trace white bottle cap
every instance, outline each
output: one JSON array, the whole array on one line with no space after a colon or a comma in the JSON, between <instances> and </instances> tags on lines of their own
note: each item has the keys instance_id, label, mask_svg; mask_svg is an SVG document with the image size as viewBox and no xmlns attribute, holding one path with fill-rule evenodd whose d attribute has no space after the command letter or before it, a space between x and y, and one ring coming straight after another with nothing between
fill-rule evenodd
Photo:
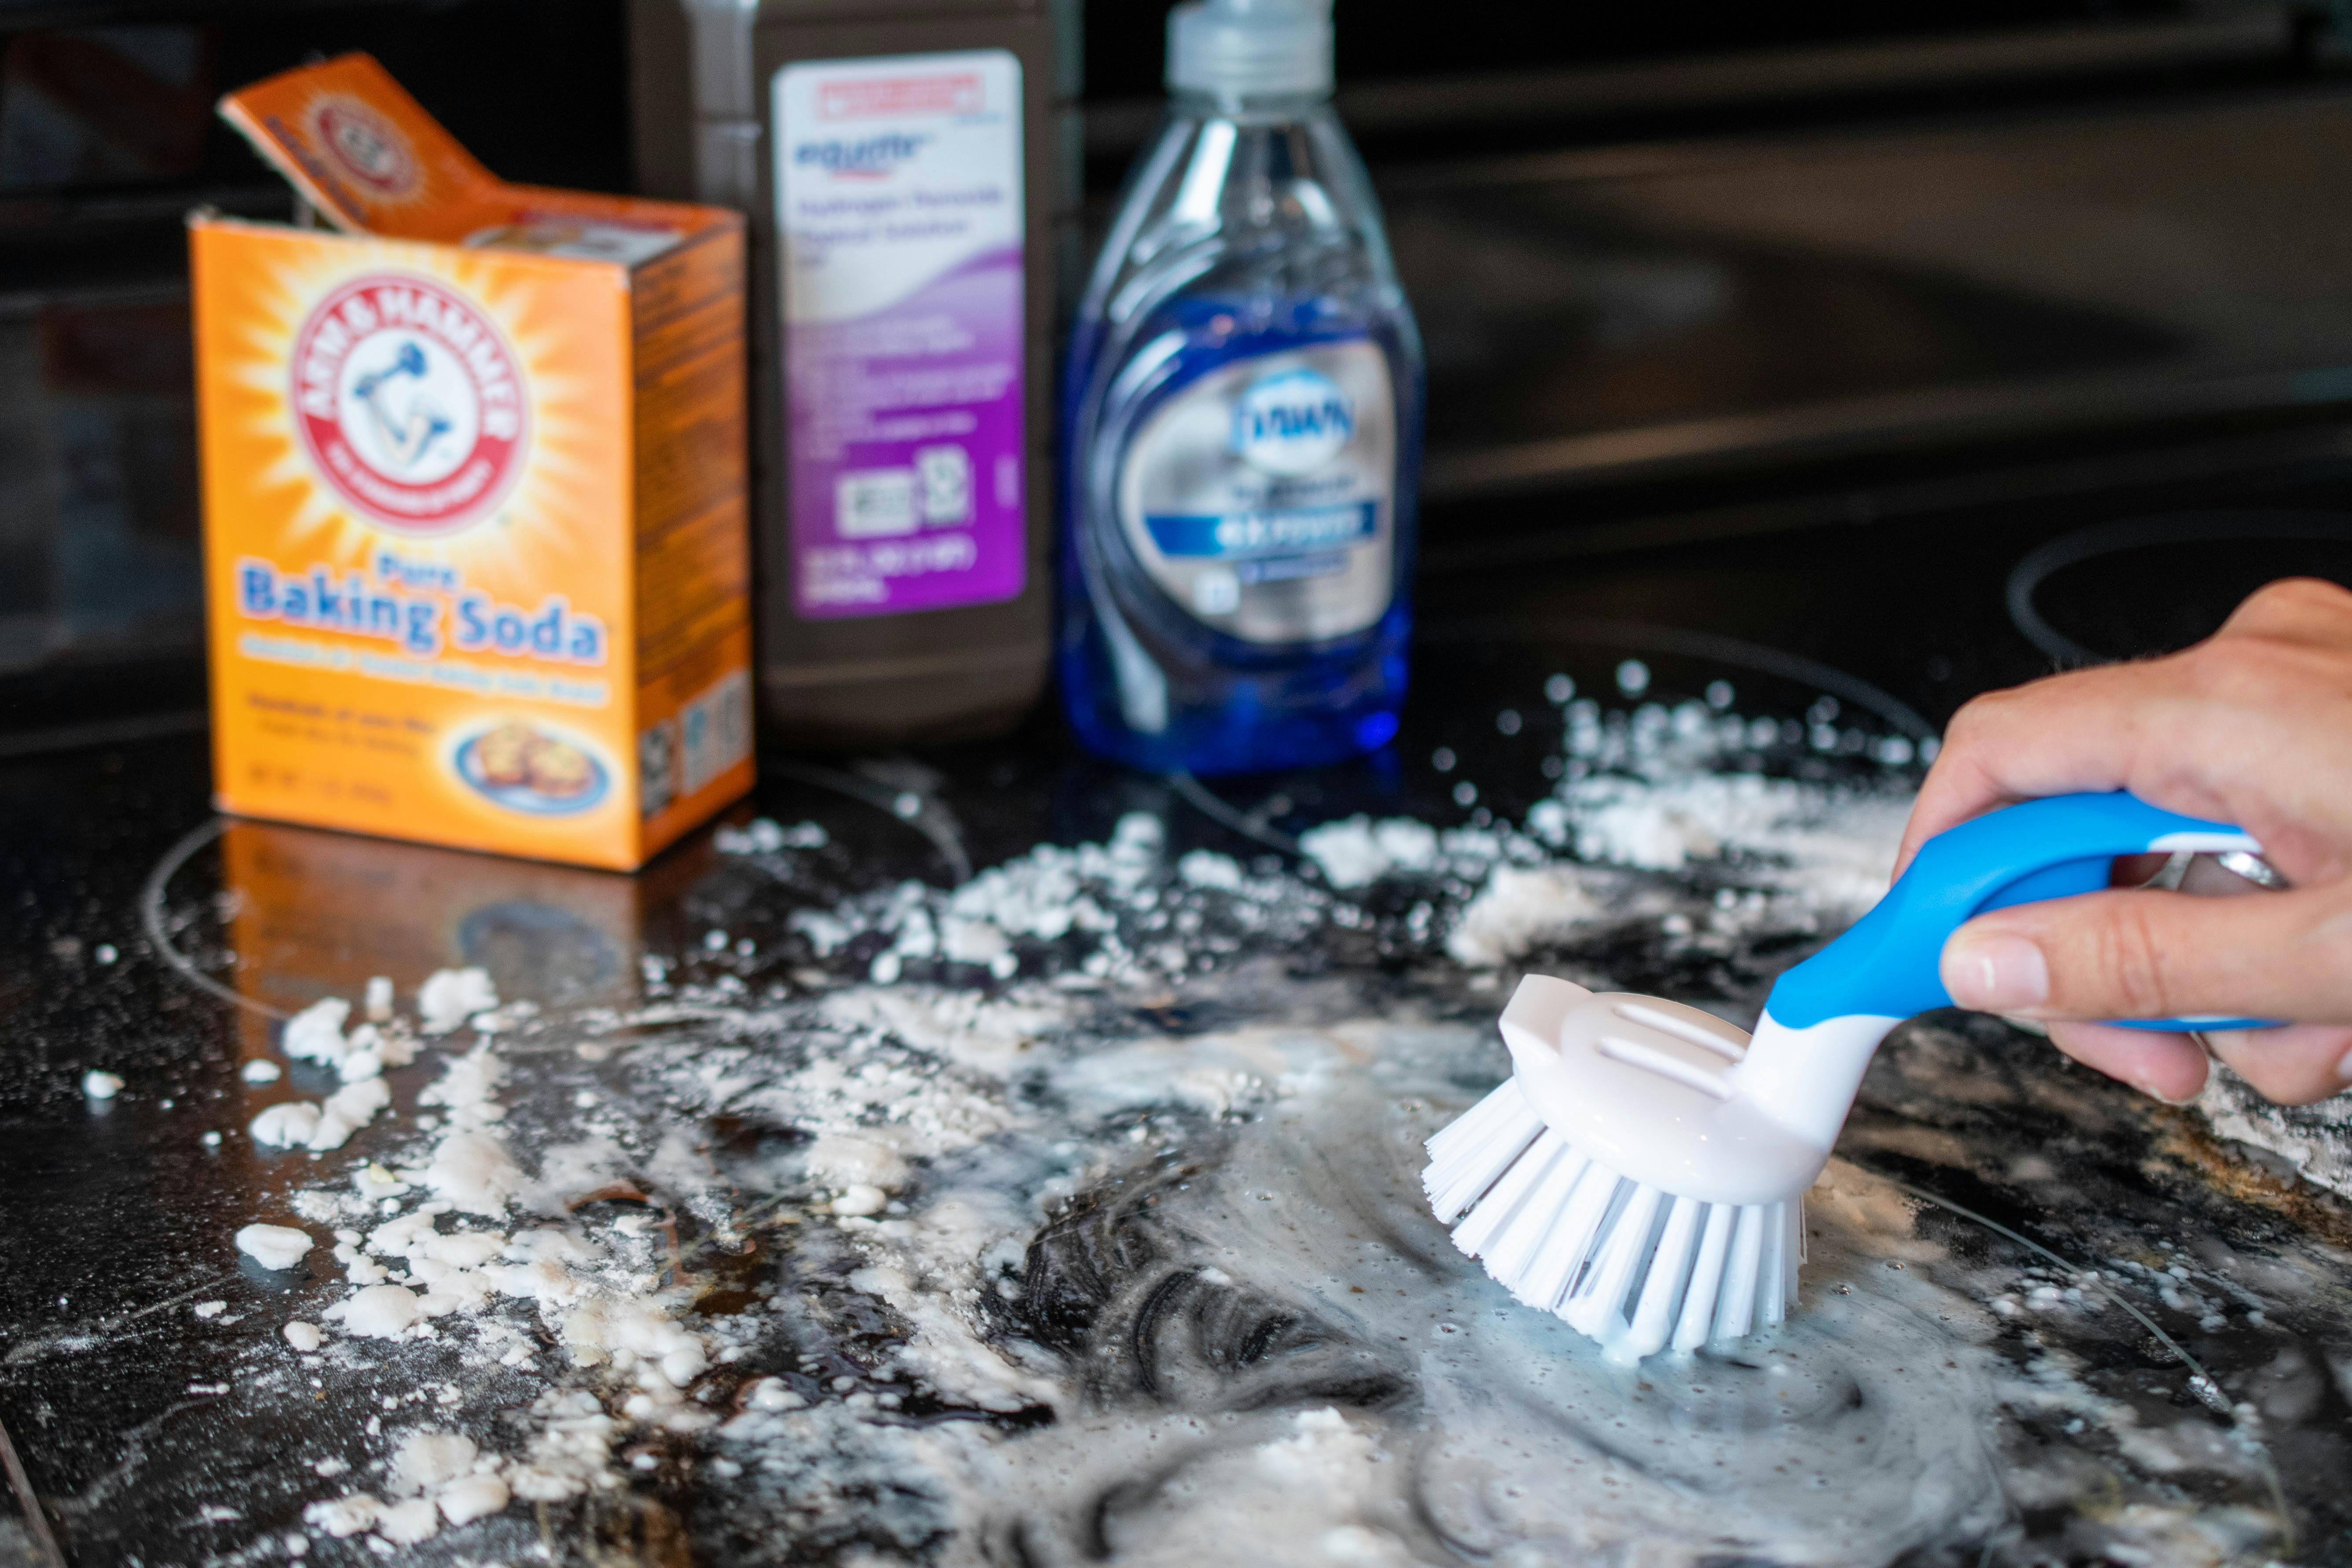
<instances>
[{"instance_id":1,"label":"white bottle cap","mask_svg":"<svg viewBox=\"0 0 2352 1568\"><path fill-rule=\"evenodd\" d=\"M1333 41L1328 0L1195 0L1170 11L1166 80L1169 88L1224 97L1325 93L1331 88Z\"/></svg>"}]
</instances>

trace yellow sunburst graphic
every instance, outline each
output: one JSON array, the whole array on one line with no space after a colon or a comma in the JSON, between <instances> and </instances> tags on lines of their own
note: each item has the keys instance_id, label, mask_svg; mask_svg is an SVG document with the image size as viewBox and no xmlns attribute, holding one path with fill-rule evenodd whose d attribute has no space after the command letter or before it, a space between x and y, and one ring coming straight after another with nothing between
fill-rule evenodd
<instances>
[{"instance_id":1,"label":"yellow sunburst graphic","mask_svg":"<svg viewBox=\"0 0 2352 1568\"><path fill-rule=\"evenodd\" d=\"M278 565L297 572L315 563L368 568L386 547L409 563L455 568L467 584L514 603L534 603L548 591L609 568L626 550L627 458L625 319L608 272L488 251L289 232L286 243L243 246L238 308L219 321L217 397L208 410L240 452L246 497L276 518ZM346 495L302 437L296 360L300 334L319 306L347 285L375 279L421 280L455 295L497 330L518 374L522 415L520 444L499 498L472 521L444 531L389 525L370 517Z\"/></svg>"}]
</instances>

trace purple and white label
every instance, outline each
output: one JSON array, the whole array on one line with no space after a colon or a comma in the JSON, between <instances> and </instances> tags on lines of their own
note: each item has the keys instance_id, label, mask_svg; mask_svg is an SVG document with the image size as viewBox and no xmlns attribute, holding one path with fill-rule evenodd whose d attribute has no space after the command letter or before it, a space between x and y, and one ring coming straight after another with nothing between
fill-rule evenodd
<instances>
[{"instance_id":1,"label":"purple and white label","mask_svg":"<svg viewBox=\"0 0 2352 1568\"><path fill-rule=\"evenodd\" d=\"M1024 586L1024 200L1019 61L1003 50L793 63L773 78L793 588L798 613L812 619L874 616L1012 599Z\"/></svg>"}]
</instances>

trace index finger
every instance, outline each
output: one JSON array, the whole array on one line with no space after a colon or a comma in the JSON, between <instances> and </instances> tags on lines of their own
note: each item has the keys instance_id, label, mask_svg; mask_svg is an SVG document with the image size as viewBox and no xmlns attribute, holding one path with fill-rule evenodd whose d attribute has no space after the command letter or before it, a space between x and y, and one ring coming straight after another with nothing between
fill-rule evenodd
<instances>
[{"instance_id":1,"label":"index finger","mask_svg":"<svg viewBox=\"0 0 2352 1568\"><path fill-rule=\"evenodd\" d=\"M2179 712L2167 660L2073 671L1975 699L1957 713L1921 790L1906 829L1895 871L1898 877L1927 838L1999 806L2056 794L2130 788L2153 803L2187 813L2211 815L2212 798L2195 771L2192 749L2175 745L2168 755L2151 742Z\"/></svg>"}]
</instances>

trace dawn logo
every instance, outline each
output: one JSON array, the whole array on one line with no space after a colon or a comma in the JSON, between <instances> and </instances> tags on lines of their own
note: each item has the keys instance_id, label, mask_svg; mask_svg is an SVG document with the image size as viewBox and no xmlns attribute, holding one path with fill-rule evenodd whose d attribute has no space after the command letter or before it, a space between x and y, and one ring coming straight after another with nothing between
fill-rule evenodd
<instances>
[{"instance_id":1,"label":"dawn logo","mask_svg":"<svg viewBox=\"0 0 2352 1568\"><path fill-rule=\"evenodd\" d=\"M1232 449L1255 468L1284 477L1304 476L1324 466L1346 447L1355 434L1354 405L1329 376L1310 369L1296 369L1265 376L1248 385L1234 409Z\"/></svg>"},{"instance_id":2,"label":"dawn logo","mask_svg":"<svg viewBox=\"0 0 2352 1568\"><path fill-rule=\"evenodd\" d=\"M440 284L408 275L377 275L347 282L314 309L299 331L292 357L296 421L310 456L331 486L368 520L404 534L445 534L476 522L503 497L520 467L525 426L521 381L514 356L493 324L473 304Z\"/></svg>"},{"instance_id":3,"label":"dawn logo","mask_svg":"<svg viewBox=\"0 0 2352 1568\"><path fill-rule=\"evenodd\" d=\"M823 170L834 179L878 180L892 174L930 141L931 137L894 132L852 141L836 139L802 143L794 150L793 160L797 164Z\"/></svg>"}]
</instances>

